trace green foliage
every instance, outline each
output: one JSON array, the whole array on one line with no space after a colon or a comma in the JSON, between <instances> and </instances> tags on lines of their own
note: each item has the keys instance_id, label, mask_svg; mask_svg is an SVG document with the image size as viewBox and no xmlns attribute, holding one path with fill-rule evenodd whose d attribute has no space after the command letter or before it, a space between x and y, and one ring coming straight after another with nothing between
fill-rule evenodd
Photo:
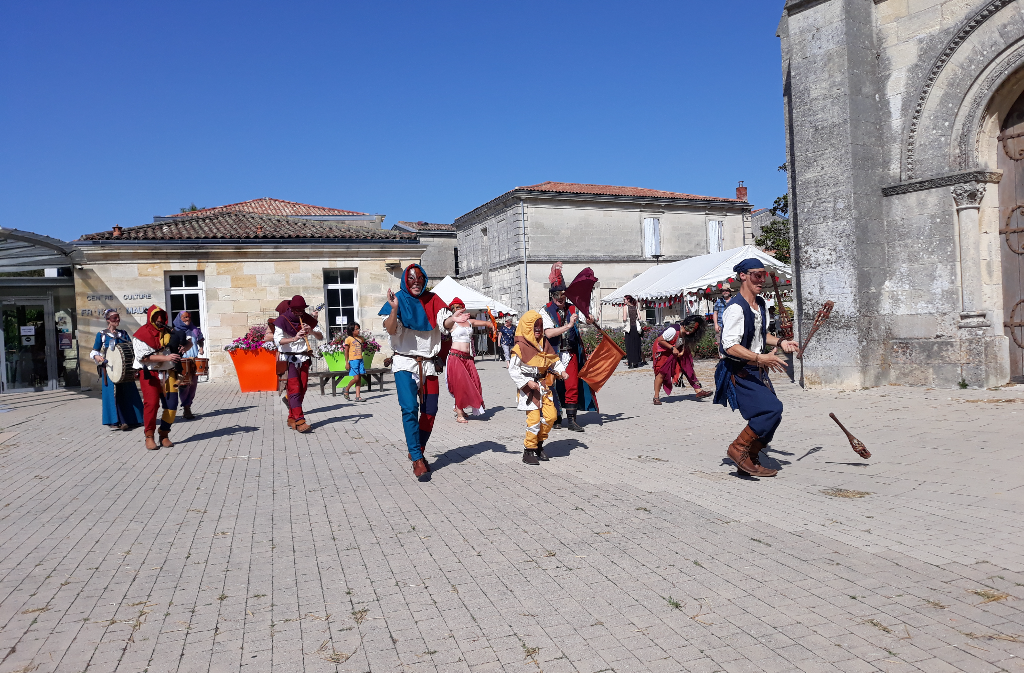
<instances>
[{"instance_id":1,"label":"green foliage","mask_svg":"<svg viewBox=\"0 0 1024 673\"><path fill-rule=\"evenodd\" d=\"M33 270L6 272L0 272L0 277L45 277L44 269L35 269Z\"/></svg>"},{"instance_id":2,"label":"green foliage","mask_svg":"<svg viewBox=\"0 0 1024 673\"><path fill-rule=\"evenodd\" d=\"M202 208L197 207L193 201L189 207L180 208L179 211L181 213L191 212L201 210Z\"/></svg>"},{"instance_id":3,"label":"green foliage","mask_svg":"<svg viewBox=\"0 0 1024 673\"><path fill-rule=\"evenodd\" d=\"M697 345L693 354L695 359L717 357L717 347L716 334L713 328L709 324L702 339ZM663 325L651 326L645 324L642 328L641 353L642 358L650 363L652 356L653 342L668 327ZM590 355L602 340L601 334L596 328L589 326L582 326L580 331L585 350ZM625 328L615 327L604 329L609 337L625 352Z\"/></svg>"},{"instance_id":4,"label":"green foliage","mask_svg":"<svg viewBox=\"0 0 1024 673\"><path fill-rule=\"evenodd\" d=\"M761 235L755 239L755 245L768 252L784 263L789 264L791 260L791 231L789 219L789 206L788 193L775 200L774 204L770 209L773 218L769 224L762 228Z\"/></svg>"}]
</instances>

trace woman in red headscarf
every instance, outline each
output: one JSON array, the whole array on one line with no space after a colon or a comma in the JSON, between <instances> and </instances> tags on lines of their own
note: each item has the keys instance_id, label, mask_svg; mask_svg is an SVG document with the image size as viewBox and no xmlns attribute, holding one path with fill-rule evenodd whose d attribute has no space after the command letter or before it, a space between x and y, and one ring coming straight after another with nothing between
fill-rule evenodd
<instances>
[{"instance_id":1,"label":"woman in red headscarf","mask_svg":"<svg viewBox=\"0 0 1024 673\"><path fill-rule=\"evenodd\" d=\"M446 382L449 393L454 397L456 418L459 423L469 423L466 414L481 415L485 410L480 379L474 360L472 341L473 327L485 327L492 330L492 322L468 318L469 314L463 312L458 315L451 330L451 346L446 365ZM453 313L465 310L465 303L456 296L448 306Z\"/></svg>"}]
</instances>

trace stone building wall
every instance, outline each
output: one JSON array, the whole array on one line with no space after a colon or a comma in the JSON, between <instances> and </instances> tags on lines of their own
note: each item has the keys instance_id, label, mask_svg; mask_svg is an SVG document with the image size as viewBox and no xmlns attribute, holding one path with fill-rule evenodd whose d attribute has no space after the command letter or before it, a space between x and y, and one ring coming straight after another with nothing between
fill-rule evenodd
<instances>
[{"instance_id":1,"label":"stone building wall","mask_svg":"<svg viewBox=\"0 0 1024 673\"><path fill-rule=\"evenodd\" d=\"M999 385L1009 378L1000 271L999 200L995 153L1000 117L1024 88L1024 2L1014 0L788 0L779 29L782 46L782 67L798 311L801 332L805 333L823 301L833 300L837 307L801 363L805 384L851 388L895 383L952 386L963 380L973 386Z\"/></svg>"},{"instance_id":2,"label":"stone building wall","mask_svg":"<svg viewBox=\"0 0 1024 673\"><path fill-rule=\"evenodd\" d=\"M384 250L351 250L324 255L323 247L300 250L275 250L270 246L230 251L219 259L189 260L186 254L143 248L133 250L101 251L89 249L82 267L75 272L75 288L78 313L79 353L82 362L86 362L96 333L106 325L101 314L108 307L117 308L122 314L122 328L132 333L145 322L145 309L154 303L166 310L165 277L171 272L201 271L204 275L206 316L202 327L206 341L206 357L210 358L211 380L234 379L235 372L224 346L245 334L249 327L277 317L275 307L283 300L301 293L311 307L324 301L323 270L328 269L356 269L356 295L357 319L365 330L383 334L383 319L376 314L386 300L387 289L398 289L400 268L419 259L423 246L402 245ZM95 386L97 382L94 368L83 367L83 386ZM380 341L387 348L386 338Z\"/></svg>"},{"instance_id":3,"label":"stone building wall","mask_svg":"<svg viewBox=\"0 0 1024 673\"><path fill-rule=\"evenodd\" d=\"M417 232L421 243L427 247L421 258L421 263L432 283L439 281L446 276L456 276L455 251L457 242L454 235L435 236L425 232Z\"/></svg>"},{"instance_id":4,"label":"stone building wall","mask_svg":"<svg viewBox=\"0 0 1024 673\"><path fill-rule=\"evenodd\" d=\"M460 281L521 311L542 306L548 301L548 276L552 262L563 260L565 281L570 282L581 269L590 265L601 282L595 291L595 303L657 262L643 255L643 218L659 217L664 260L671 261L708 253L707 220L724 221L723 249L743 246L745 208L738 205L647 204L596 200L524 197L486 205L456 221L460 262ZM604 320L614 324L622 321L621 310L606 307L603 311ZM523 263L523 230L527 234L528 264ZM528 275L528 288L523 282Z\"/></svg>"}]
</instances>

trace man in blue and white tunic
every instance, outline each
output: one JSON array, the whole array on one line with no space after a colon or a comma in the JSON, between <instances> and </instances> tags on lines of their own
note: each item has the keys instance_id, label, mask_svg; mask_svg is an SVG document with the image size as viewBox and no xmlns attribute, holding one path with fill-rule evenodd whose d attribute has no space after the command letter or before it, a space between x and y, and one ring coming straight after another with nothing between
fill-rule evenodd
<instances>
[{"instance_id":1,"label":"man in blue and white tunic","mask_svg":"<svg viewBox=\"0 0 1024 673\"><path fill-rule=\"evenodd\" d=\"M768 370L786 372L787 362L774 353L764 353L765 345L782 348L787 354L800 349L795 341L781 339L767 333L767 314L765 301L760 295L767 277L764 264L756 258L747 258L732 269L742 283L739 293L728 303L723 313L719 347L722 357L716 369L716 390L714 402L739 411L748 424L728 448L727 454L741 473L759 477L774 477L777 471L760 465L759 454L772 440L782 418L783 404L778 398L768 376Z\"/></svg>"}]
</instances>

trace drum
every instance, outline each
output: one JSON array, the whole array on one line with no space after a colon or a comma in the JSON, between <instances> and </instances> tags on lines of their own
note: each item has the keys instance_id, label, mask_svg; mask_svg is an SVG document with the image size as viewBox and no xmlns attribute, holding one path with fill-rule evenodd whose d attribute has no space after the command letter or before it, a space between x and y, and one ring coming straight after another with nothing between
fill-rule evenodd
<instances>
[{"instance_id":1,"label":"drum","mask_svg":"<svg viewBox=\"0 0 1024 673\"><path fill-rule=\"evenodd\" d=\"M195 358L183 358L181 361L181 373L179 377L179 386L188 386L197 375L197 370Z\"/></svg>"},{"instance_id":2,"label":"drum","mask_svg":"<svg viewBox=\"0 0 1024 673\"><path fill-rule=\"evenodd\" d=\"M106 364L107 374L110 380L116 384L134 380L133 361L134 363L134 352L131 343L119 343L107 350L106 357L107 362Z\"/></svg>"},{"instance_id":3,"label":"drum","mask_svg":"<svg viewBox=\"0 0 1024 673\"><path fill-rule=\"evenodd\" d=\"M208 382L209 378L209 358L195 358L196 370L197 378L198 382Z\"/></svg>"}]
</instances>

